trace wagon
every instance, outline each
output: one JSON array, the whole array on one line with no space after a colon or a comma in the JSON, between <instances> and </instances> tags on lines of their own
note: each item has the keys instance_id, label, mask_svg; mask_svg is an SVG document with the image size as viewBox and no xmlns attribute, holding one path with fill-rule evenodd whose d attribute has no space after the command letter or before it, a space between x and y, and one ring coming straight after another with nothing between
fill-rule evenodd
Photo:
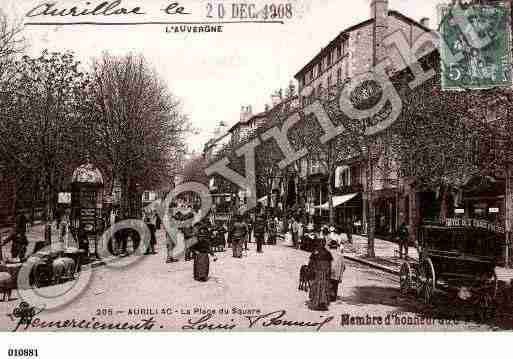
<instances>
[{"instance_id":1,"label":"wagon","mask_svg":"<svg viewBox=\"0 0 513 359\"><path fill-rule=\"evenodd\" d=\"M418 261L407 260L402 263L400 269L400 288L403 295L413 289L424 303L428 304L432 302L435 290L440 289L456 294L460 299L478 304L483 308L492 308L497 292L497 276L495 272L496 265L500 262L505 239L504 229L500 226L480 220L466 219L449 220L442 225L422 225L419 230L418 241L418 247L419 257Z\"/></svg>"}]
</instances>

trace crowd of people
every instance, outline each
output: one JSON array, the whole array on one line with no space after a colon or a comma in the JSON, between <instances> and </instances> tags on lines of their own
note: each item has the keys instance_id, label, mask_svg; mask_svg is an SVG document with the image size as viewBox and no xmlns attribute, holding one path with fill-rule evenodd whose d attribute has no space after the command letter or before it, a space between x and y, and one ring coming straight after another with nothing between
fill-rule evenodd
<instances>
[{"instance_id":1,"label":"crowd of people","mask_svg":"<svg viewBox=\"0 0 513 359\"><path fill-rule=\"evenodd\" d=\"M290 236L292 248L308 250L311 254L307 265L309 274L308 283L308 307L312 310L327 310L330 304L339 298L339 288L345 270L345 266L343 253L344 245L351 241L352 234L350 230L326 226L317 229L311 222L304 226L301 221L293 217L286 221L281 220L275 216L270 216L262 211L258 211L252 216L233 215L229 222L217 222L210 218L205 218L193 225L194 213L190 212L185 214L177 210L173 218L181 223L175 235L182 235L185 245L185 261L193 260L193 278L198 281L208 281L210 265L210 257L217 261L216 253L225 251L231 247L231 256L238 259L243 258L243 253L248 250L248 242L254 241L256 245L256 253L263 253L265 244L274 246L279 238L285 239ZM168 252L167 263L177 262L179 260L173 257L173 250L176 244L171 234L167 232L167 248Z\"/></svg>"},{"instance_id":2,"label":"crowd of people","mask_svg":"<svg viewBox=\"0 0 513 359\"><path fill-rule=\"evenodd\" d=\"M231 250L231 257L238 259L244 258L243 253L249 250L248 243L255 241L257 253L263 253L265 245L276 245L278 239L286 241L292 248L305 250L311 253L308 264L309 274L308 297L309 308L313 310L326 310L331 302L337 300L338 290L345 268L343 257L343 249L346 241L351 241L351 230L325 226L318 228L310 222L305 224L298 218L281 219L266 212L261 209L252 215L233 215L228 222L218 221L208 216L199 221L195 220L196 213L190 209L186 211L174 210L172 215L175 222L180 224L175 232L166 230L166 244L167 254L166 263L173 263L179 261L174 252L178 240L172 235L183 236L185 261L193 261L193 279L203 282L208 281L211 256L216 262L217 258L216 253ZM110 254L117 256L124 256L137 252L142 241L136 229L123 228L113 232L108 244ZM9 239L12 243L12 257L24 260L27 243L26 232L27 224L24 216L20 215L16 221L16 227ZM149 229L150 239L143 254L157 254L157 230L164 227L158 212L148 211L143 214L143 220ZM65 215L57 223L59 241L74 241L70 231L70 217ZM116 211L112 211L105 224L110 226L121 221ZM68 245L80 246L80 237L76 243Z\"/></svg>"}]
</instances>

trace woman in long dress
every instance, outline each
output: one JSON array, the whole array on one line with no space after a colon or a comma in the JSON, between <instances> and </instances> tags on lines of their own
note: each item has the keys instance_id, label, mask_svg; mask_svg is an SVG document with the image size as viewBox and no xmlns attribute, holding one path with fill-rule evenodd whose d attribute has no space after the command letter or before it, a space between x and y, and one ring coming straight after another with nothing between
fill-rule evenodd
<instances>
[{"instance_id":1,"label":"woman in long dress","mask_svg":"<svg viewBox=\"0 0 513 359\"><path fill-rule=\"evenodd\" d=\"M329 296L331 302L336 301L338 297L338 293L339 285L342 281L343 274L345 270L345 265L343 253L343 247L340 243L340 247L332 249L331 252L333 259L331 267L330 280Z\"/></svg>"},{"instance_id":2,"label":"woman in long dress","mask_svg":"<svg viewBox=\"0 0 513 359\"><path fill-rule=\"evenodd\" d=\"M309 268L313 278L310 284L309 297L309 301L308 305L311 310L327 310L330 302L329 293L331 265L333 258L330 252L325 247L326 241L320 241L317 245L310 257Z\"/></svg>"},{"instance_id":3,"label":"woman in long dress","mask_svg":"<svg viewBox=\"0 0 513 359\"><path fill-rule=\"evenodd\" d=\"M207 225L204 223L198 228L197 237L198 241L190 249L194 256L193 274L196 281L200 281L204 282L208 280L209 272L209 263L210 265L209 255L213 256L215 262L216 257L210 246L209 240L210 238L210 231Z\"/></svg>"},{"instance_id":4,"label":"woman in long dress","mask_svg":"<svg viewBox=\"0 0 513 359\"><path fill-rule=\"evenodd\" d=\"M230 232L230 235L232 243L233 257L236 258L242 258L242 251L244 239L248 232L246 224L244 223L239 215L234 216L234 223Z\"/></svg>"}]
</instances>

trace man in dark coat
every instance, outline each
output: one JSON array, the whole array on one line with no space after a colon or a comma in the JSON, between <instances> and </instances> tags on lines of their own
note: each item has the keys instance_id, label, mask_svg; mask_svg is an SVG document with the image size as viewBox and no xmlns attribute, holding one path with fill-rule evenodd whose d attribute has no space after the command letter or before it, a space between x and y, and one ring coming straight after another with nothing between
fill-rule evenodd
<instances>
[{"instance_id":1,"label":"man in dark coat","mask_svg":"<svg viewBox=\"0 0 513 359\"><path fill-rule=\"evenodd\" d=\"M254 235L256 240L257 246L257 251L258 253L262 253L262 246L264 242L265 238L265 234L267 231L267 224L266 220L262 215L258 215L258 216L255 221L254 226Z\"/></svg>"},{"instance_id":2,"label":"man in dark coat","mask_svg":"<svg viewBox=\"0 0 513 359\"><path fill-rule=\"evenodd\" d=\"M409 234L408 229L405 223L403 222L402 222L398 230L399 250L399 254L401 259L403 256L403 248L404 250L405 258L408 258L408 240Z\"/></svg>"},{"instance_id":3,"label":"man in dark coat","mask_svg":"<svg viewBox=\"0 0 513 359\"><path fill-rule=\"evenodd\" d=\"M145 222L150 232L150 242L145 254L147 255L150 254L156 254L155 248L156 240L156 226L147 215L145 218Z\"/></svg>"}]
</instances>

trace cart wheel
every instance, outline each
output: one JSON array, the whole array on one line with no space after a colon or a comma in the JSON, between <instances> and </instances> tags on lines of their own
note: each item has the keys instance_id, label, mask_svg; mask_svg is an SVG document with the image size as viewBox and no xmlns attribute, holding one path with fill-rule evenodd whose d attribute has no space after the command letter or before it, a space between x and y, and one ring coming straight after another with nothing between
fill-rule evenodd
<instances>
[{"instance_id":1,"label":"cart wheel","mask_svg":"<svg viewBox=\"0 0 513 359\"><path fill-rule=\"evenodd\" d=\"M408 262L404 262L401 266L399 275L400 279L400 291L403 295L407 294L410 289L411 289L412 279L411 268Z\"/></svg>"},{"instance_id":2,"label":"cart wheel","mask_svg":"<svg viewBox=\"0 0 513 359\"><path fill-rule=\"evenodd\" d=\"M418 280L417 294L421 297L424 304L431 304L433 297L436 282L435 277L435 273L433 264L431 260L427 258L419 265Z\"/></svg>"}]
</instances>

